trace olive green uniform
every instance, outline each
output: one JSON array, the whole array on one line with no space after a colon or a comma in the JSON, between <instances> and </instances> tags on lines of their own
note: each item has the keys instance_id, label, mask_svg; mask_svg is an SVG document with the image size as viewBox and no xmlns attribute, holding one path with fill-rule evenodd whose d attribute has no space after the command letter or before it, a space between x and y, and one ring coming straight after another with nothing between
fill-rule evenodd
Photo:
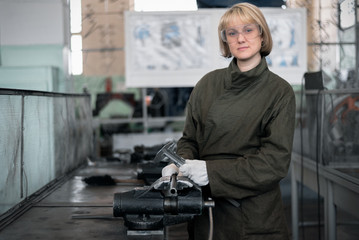
<instances>
[{"instance_id":1,"label":"olive green uniform","mask_svg":"<svg viewBox=\"0 0 359 240\"><path fill-rule=\"evenodd\" d=\"M235 57L228 68L215 70L205 75L197 84L192 93L187 105L187 114L183 135L178 142L177 153L187 159L200 159L206 161L209 185L203 189L215 200L214 217L214 240L245 239L271 239L280 240L289 238L284 212L279 183L287 174L290 162L294 130L295 116L295 97L291 86L284 80L270 71L264 57L256 68L246 72L241 72L237 66ZM194 229L196 239L208 239L208 215L205 211L202 216L196 217L191 225ZM227 199L235 199L241 206L230 203Z\"/></svg>"}]
</instances>

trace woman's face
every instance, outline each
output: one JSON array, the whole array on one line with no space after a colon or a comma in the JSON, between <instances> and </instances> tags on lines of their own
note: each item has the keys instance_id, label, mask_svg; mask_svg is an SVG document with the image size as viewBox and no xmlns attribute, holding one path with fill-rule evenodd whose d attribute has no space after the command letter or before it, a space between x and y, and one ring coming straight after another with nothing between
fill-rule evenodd
<instances>
[{"instance_id":1,"label":"woman's face","mask_svg":"<svg viewBox=\"0 0 359 240\"><path fill-rule=\"evenodd\" d=\"M238 64L244 63L248 65L258 64L261 58L260 52L261 46L263 39L261 35L260 27L256 24L252 23L245 23L237 18L232 20L225 30L224 34L231 53L237 60Z\"/></svg>"}]
</instances>

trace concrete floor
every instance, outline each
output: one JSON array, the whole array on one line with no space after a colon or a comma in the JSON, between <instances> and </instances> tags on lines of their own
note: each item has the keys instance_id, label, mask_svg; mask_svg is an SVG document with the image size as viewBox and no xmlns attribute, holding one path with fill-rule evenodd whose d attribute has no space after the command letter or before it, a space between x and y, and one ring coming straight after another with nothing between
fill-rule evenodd
<instances>
[{"instance_id":1,"label":"concrete floor","mask_svg":"<svg viewBox=\"0 0 359 240\"><path fill-rule=\"evenodd\" d=\"M70 239L85 240L100 239L113 240L124 239L163 239L163 236L141 237L127 237L126 230L122 218L113 218L112 207L114 193L127 191L144 185L140 183L119 183L114 186L90 186L85 184L82 180L84 177L107 174L118 179L125 180L137 178L137 170L135 165L125 164L117 162L98 162L96 166L89 166L84 168L78 169L71 178L40 201L36 203L20 217L15 220L0 232L0 240L14 240L25 239L29 240L42 239L50 239L57 240ZM319 240L318 227L316 226L317 216L317 205L316 194L305 188L303 205L304 221L308 226L300 229L300 239L311 240ZM337 231L338 233L337 240L359 240L358 219L353 219L349 214L338 211L338 222ZM282 181L281 185L286 211L289 229L291 230L290 182L289 177ZM179 224L167 228L167 239L174 240L182 240L187 239L186 228L186 224ZM324 239L324 234L321 230L321 239ZM321 212L323 215L323 208Z\"/></svg>"}]
</instances>

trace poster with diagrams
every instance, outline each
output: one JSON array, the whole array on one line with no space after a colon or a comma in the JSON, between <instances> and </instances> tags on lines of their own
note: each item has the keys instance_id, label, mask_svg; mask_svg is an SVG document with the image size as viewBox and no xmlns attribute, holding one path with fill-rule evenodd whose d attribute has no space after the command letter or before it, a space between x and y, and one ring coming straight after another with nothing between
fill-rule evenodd
<instances>
[{"instance_id":1,"label":"poster with diagrams","mask_svg":"<svg viewBox=\"0 0 359 240\"><path fill-rule=\"evenodd\" d=\"M231 59L223 58L220 53L217 30L219 20L226 9L207 9L205 10L178 12L125 12L125 47L126 69L126 86L131 87L183 87L194 86L199 79L208 72L220 68L227 67ZM299 82L306 69L306 55L305 12L300 9L291 11L270 8L262 10L266 17L272 33L274 44L273 51L267 59L268 64L271 69L291 83Z\"/></svg>"},{"instance_id":2,"label":"poster with diagrams","mask_svg":"<svg viewBox=\"0 0 359 240\"><path fill-rule=\"evenodd\" d=\"M271 70L284 78L289 82L293 84L300 84L303 76L307 68L307 61L306 54L307 50L306 29L306 17L304 9L296 9L278 10L273 8L263 9L264 16L266 16L267 22L271 32L273 41L273 48L271 54L266 58L268 65Z\"/></svg>"}]
</instances>

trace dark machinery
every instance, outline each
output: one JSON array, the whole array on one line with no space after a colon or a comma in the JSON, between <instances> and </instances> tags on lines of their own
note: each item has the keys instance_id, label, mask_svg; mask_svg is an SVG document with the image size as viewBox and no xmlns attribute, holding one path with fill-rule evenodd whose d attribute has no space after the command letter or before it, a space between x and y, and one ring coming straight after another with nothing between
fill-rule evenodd
<instances>
[{"instance_id":1,"label":"dark machinery","mask_svg":"<svg viewBox=\"0 0 359 240\"><path fill-rule=\"evenodd\" d=\"M113 212L114 217L123 217L125 224L128 228L127 235L133 235L146 233L149 235L158 230L163 231L165 226L168 226L189 221L196 215L201 215L204 209L214 207L214 201L210 200L204 200L201 188L192 181L186 177L175 174L171 176L161 177L150 186L135 189L127 192L119 193L114 193ZM157 161L161 158L166 158L173 162L179 166L184 163L184 160L174 153L174 143L168 143L157 154L155 160Z\"/></svg>"},{"instance_id":2,"label":"dark machinery","mask_svg":"<svg viewBox=\"0 0 359 240\"><path fill-rule=\"evenodd\" d=\"M114 193L113 213L115 217L123 217L125 224L132 234L136 231L148 231L149 233L154 230L162 230L166 226L182 223L190 220L196 215L201 215L204 208L214 206L214 202L210 200L204 200L202 196L202 191L200 187L187 178L182 176L178 176L175 174L170 177L161 177L149 187L139 188L123 193Z\"/></svg>"}]
</instances>

